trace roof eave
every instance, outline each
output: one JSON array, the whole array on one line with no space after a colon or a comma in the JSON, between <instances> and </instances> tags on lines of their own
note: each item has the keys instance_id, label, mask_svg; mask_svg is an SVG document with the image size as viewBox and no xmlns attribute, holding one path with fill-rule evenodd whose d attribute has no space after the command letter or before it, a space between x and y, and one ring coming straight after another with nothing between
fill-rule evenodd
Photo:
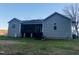
<instances>
[{"instance_id":1,"label":"roof eave","mask_svg":"<svg viewBox=\"0 0 79 59\"><path fill-rule=\"evenodd\" d=\"M14 18L7 23L9 23L13 20L18 20L16 21L20 22L22 21L16 18Z\"/></svg>"},{"instance_id":2,"label":"roof eave","mask_svg":"<svg viewBox=\"0 0 79 59\"><path fill-rule=\"evenodd\" d=\"M57 12L54 12L54 13L45 18L44 21L45 21L51 17L52 16L56 14L63 16L63 17L69 19L67 20L71 20L71 19Z\"/></svg>"}]
</instances>

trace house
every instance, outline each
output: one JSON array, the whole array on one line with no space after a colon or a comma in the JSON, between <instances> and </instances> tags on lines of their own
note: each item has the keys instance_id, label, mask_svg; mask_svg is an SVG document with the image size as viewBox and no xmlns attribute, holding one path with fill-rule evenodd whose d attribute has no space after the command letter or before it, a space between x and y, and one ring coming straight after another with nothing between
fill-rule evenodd
<instances>
[{"instance_id":1,"label":"house","mask_svg":"<svg viewBox=\"0 0 79 59\"><path fill-rule=\"evenodd\" d=\"M14 37L40 37L38 38L42 37L42 24L43 20L38 20L40 19L36 20L31 20L27 21L26 19L26 21L22 21L16 18L14 18L10 21L9 21L8 34L9 36Z\"/></svg>"},{"instance_id":2,"label":"house","mask_svg":"<svg viewBox=\"0 0 79 59\"><path fill-rule=\"evenodd\" d=\"M68 18L56 12L55 13L49 16L44 20L43 25L43 36L47 38L72 38L72 31L71 27L72 23L71 25L71 20Z\"/></svg>"},{"instance_id":3,"label":"house","mask_svg":"<svg viewBox=\"0 0 79 59\"><path fill-rule=\"evenodd\" d=\"M44 19L39 20L39 19L36 20L22 21L16 18L13 18L10 22L9 20L8 34L9 36L14 37L37 37L52 38L71 38L69 39L73 38L73 34L76 35L76 33L74 29L73 28L75 23L72 22L72 20L65 16L57 12L56 12L51 15Z\"/></svg>"}]
</instances>

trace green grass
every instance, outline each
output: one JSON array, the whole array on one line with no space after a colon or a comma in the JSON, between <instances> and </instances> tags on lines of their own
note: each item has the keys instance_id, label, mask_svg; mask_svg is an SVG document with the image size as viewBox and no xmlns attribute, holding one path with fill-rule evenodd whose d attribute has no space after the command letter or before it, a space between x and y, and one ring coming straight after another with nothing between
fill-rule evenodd
<instances>
[{"instance_id":1,"label":"green grass","mask_svg":"<svg viewBox=\"0 0 79 59\"><path fill-rule=\"evenodd\" d=\"M55 55L78 55L79 53L79 40L78 39L72 40L62 40L64 39L60 40L62 39L58 40L60 39L56 40L58 39L54 40L56 39L50 40L37 40L33 38L14 38L1 36L0 39L0 52L4 52L0 54L20 54L24 55L22 54L31 55L49 55L47 54L52 55L50 54ZM13 42L17 42L15 43L11 43L13 44L9 43L11 44L4 43L6 44L1 44L2 41L3 43L7 41Z\"/></svg>"}]
</instances>

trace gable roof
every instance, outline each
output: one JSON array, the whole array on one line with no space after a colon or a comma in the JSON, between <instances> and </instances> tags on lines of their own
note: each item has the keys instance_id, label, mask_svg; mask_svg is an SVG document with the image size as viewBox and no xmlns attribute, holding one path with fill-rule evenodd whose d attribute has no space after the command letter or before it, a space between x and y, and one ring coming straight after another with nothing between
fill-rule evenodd
<instances>
[{"instance_id":1,"label":"gable roof","mask_svg":"<svg viewBox=\"0 0 79 59\"><path fill-rule=\"evenodd\" d=\"M16 18L14 18L7 23L10 23L15 20L21 23L22 24L42 24L43 20L44 19L40 19L28 20L22 21Z\"/></svg>"},{"instance_id":2,"label":"gable roof","mask_svg":"<svg viewBox=\"0 0 79 59\"><path fill-rule=\"evenodd\" d=\"M43 22L44 21L45 21L53 16L57 14L69 20L71 20L71 19L57 12L55 12L49 16L48 17L44 19L40 19L28 20L22 21L16 18L14 18L10 21L7 23L13 22L11 21L15 20L22 23L23 24L42 24Z\"/></svg>"},{"instance_id":3,"label":"gable roof","mask_svg":"<svg viewBox=\"0 0 79 59\"><path fill-rule=\"evenodd\" d=\"M15 21L21 22L19 19L15 18L14 18L7 23L9 23L13 21L13 20L17 20Z\"/></svg>"},{"instance_id":4,"label":"gable roof","mask_svg":"<svg viewBox=\"0 0 79 59\"><path fill-rule=\"evenodd\" d=\"M57 14L69 20L72 20L70 18L66 17L66 16L61 14L57 12L55 12L46 18L45 19L44 21L48 19Z\"/></svg>"},{"instance_id":5,"label":"gable roof","mask_svg":"<svg viewBox=\"0 0 79 59\"><path fill-rule=\"evenodd\" d=\"M37 19L35 20L30 20L22 21L22 24L42 24L43 20L44 19Z\"/></svg>"}]
</instances>

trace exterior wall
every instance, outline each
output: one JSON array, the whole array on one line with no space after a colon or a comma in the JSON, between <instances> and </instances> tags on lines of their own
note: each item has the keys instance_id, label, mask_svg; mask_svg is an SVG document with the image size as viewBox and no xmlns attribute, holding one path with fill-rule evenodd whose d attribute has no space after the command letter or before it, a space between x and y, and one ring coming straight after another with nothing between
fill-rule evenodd
<instances>
[{"instance_id":1,"label":"exterior wall","mask_svg":"<svg viewBox=\"0 0 79 59\"><path fill-rule=\"evenodd\" d=\"M13 37L18 37L22 34L20 32L21 26L21 25L18 21L14 20L13 21L9 23L8 32L8 36ZM11 27L15 24L15 28Z\"/></svg>"},{"instance_id":2,"label":"exterior wall","mask_svg":"<svg viewBox=\"0 0 79 59\"><path fill-rule=\"evenodd\" d=\"M71 21L65 18L64 17L57 14L54 15L43 22L43 30L42 28L43 36L46 38L58 38L56 39L65 38L72 38L71 27ZM56 23L57 27L57 30L54 30L53 25L54 27L54 23Z\"/></svg>"}]
</instances>

